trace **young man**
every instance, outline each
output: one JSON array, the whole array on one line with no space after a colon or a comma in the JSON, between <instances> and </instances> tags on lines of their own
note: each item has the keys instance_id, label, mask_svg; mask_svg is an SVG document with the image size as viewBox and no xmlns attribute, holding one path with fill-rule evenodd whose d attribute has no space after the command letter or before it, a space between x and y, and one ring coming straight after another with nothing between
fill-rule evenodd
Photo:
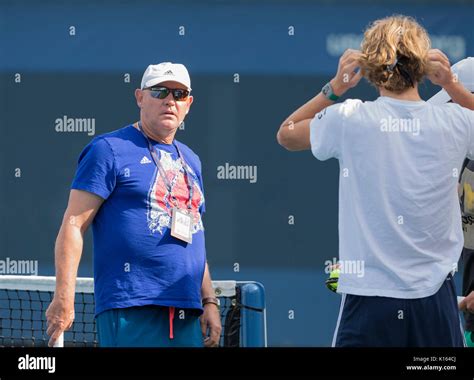
<instances>
[{"instance_id":1,"label":"young man","mask_svg":"<svg viewBox=\"0 0 474 380\"><path fill-rule=\"evenodd\" d=\"M474 158L474 113L455 104L433 106L421 100L417 85L430 71L429 57L430 41L426 31L410 17L395 16L375 21L365 32L361 51L348 50L341 57L336 75L319 94L289 116L280 127L277 137L279 143L289 150L310 150L319 161L337 157L340 165L339 196L339 256L341 261L364 264L364 276L341 271L338 290L343 296L333 342L334 346L460 346L464 343L458 314L455 287L450 275L458 261L463 242L457 195L458 175L465 157ZM377 88L381 95L376 101L368 102L353 99L331 106L339 97L358 83L363 75Z\"/></svg>"}]
</instances>

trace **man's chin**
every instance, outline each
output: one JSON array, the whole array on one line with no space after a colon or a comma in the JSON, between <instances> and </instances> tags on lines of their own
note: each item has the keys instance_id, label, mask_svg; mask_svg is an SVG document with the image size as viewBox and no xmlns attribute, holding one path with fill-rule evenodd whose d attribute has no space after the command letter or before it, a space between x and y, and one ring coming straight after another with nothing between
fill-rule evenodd
<instances>
[{"instance_id":1,"label":"man's chin","mask_svg":"<svg viewBox=\"0 0 474 380\"><path fill-rule=\"evenodd\" d=\"M164 121L166 122L161 121L154 124L156 128L162 131L167 131L171 133L172 132L178 129L179 125L175 122L170 122Z\"/></svg>"}]
</instances>

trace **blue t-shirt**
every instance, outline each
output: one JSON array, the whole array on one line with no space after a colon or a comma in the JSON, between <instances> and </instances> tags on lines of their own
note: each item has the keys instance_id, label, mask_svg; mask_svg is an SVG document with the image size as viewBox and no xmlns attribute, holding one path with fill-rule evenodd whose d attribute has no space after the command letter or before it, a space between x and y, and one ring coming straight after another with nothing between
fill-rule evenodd
<instances>
[{"instance_id":1,"label":"blue t-shirt","mask_svg":"<svg viewBox=\"0 0 474 380\"><path fill-rule=\"evenodd\" d=\"M201 287L206 261L204 231L201 216L204 211L204 200L200 161L197 155L185 145L175 140L184 160L189 177L193 183L192 213L193 217L193 234L192 245L170 236L171 218L171 199L150 153L147 141L140 131L130 125L116 131L96 137L84 149L79 158L78 168L71 188L87 191L106 199L93 220L95 301L96 315L108 309L148 305L174 306L201 310ZM188 207L189 192L185 174L175 145L162 144L151 140L157 152L161 164L172 187L172 193L182 209Z\"/></svg>"}]
</instances>

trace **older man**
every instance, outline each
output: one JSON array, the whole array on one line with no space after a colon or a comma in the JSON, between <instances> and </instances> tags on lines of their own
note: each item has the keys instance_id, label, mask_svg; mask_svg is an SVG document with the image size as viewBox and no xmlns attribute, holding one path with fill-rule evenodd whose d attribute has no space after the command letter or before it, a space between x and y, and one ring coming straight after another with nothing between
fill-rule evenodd
<instances>
[{"instance_id":1,"label":"older man","mask_svg":"<svg viewBox=\"0 0 474 380\"><path fill-rule=\"evenodd\" d=\"M193 100L189 73L183 65L166 62L148 66L143 76L140 89L135 90L136 103L140 109L140 121L110 133L96 137L81 153L68 204L56 243L55 251L57 284L54 298L46 313L51 346L55 343L61 333L72 325L74 317L74 302L75 282L86 230L92 222L94 237L94 273L97 328L100 346L148 346L157 347L196 346L214 346L218 344L221 328L221 322L206 260L203 223L201 218L205 208L200 159L192 150L175 139L175 135L189 110Z\"/></svg>"}]
</instances>

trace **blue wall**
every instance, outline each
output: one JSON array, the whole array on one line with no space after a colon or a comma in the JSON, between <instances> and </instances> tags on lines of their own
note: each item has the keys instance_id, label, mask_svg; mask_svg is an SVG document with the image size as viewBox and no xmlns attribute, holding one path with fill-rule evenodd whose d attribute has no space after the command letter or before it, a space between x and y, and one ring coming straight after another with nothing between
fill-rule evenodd
<instances>
[{"instance_id":1,"label":"blue wall","mask_svg":"<svg viewBox=\"0 0 474 380\"><path fill-rule=\"evenodd\" d=\"M142 71L147 63L168 60L185 62L192 73L226 74L235 72L266 75L285 74L295 75L320 73L329 74L334 72L338 58L348 44L357 49L356 37L361 34L370 21L396 13L411 15L419 20L433 37L434 45L444 49L454 62L473 51L474 43L472 24L473 6L470 1L336 1L236 1L232 0L210 1L181 0L172 4L168 1L20 1L2 1L0 46L5 55L0 64L0 69L10 71L75 71L98 72ZM69 35L69 26L75 26L75 37ZM184 36L179 34L179 26L184 26ZM289 26L294 26L294 35L289 35Z\"/></svg>"}]
</instances>

